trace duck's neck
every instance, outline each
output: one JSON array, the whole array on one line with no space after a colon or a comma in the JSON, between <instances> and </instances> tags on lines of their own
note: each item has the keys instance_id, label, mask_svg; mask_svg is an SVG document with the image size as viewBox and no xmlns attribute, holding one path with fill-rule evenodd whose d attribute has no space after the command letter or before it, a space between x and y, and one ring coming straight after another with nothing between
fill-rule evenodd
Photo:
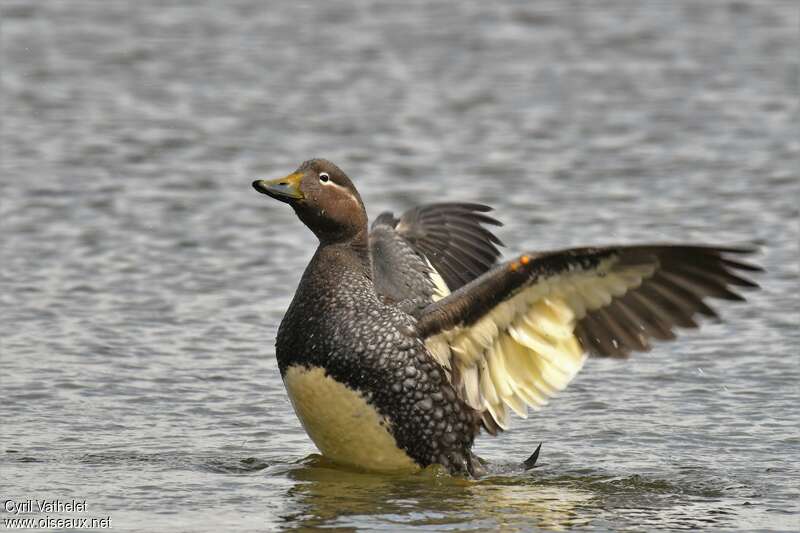
<instances>
[{"instance_id":1,"label":"duck's neck","mask_svg":"<svg viewBox=\"0 0 800 533\"><path fill-rule=\"evenodd\" d=\"M353 237L345 240L338 240L334 242L326 241L321 241L317 251L317 256L344 263L344 265L361 270L369 279L372 279L372 268L369 248L368 231L366 226Z\"/></svg>"}]
</instances>

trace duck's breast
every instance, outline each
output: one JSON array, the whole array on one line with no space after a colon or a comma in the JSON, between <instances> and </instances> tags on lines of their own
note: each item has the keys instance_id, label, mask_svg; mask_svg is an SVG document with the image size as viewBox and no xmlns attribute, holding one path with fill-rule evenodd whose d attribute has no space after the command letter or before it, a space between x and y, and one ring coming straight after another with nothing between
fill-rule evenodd
<instances>
[{"instance_id":1,"label":"duck's breast","mask_svg":"<svg viewBox=\"0 0 800 533\"><path fill-rule=\"evenodd\" d=\"M390 421L379 413L362 393L332 378L323 368L314 366L292 365L287 368L283 378L289 397L297 415L306 431L323 455L337 462L371 470L387 471L416 470L419 466L397 443L389 429Z\"/></svg>"}]
</instances>

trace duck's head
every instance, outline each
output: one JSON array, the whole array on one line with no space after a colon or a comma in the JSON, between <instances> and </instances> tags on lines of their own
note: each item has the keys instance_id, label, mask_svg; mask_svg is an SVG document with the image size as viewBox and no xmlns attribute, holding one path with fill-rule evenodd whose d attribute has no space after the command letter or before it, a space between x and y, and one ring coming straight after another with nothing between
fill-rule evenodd
<instances>
[{"instance_id":1,"label":"duck's head","mask_svg":"<svg viewBox=\"0 0 800 533\"><path fill-rule=\"evenodd\" d=\"M324 243L347 242L365 234L367 226L367 216L361 197L352 182L344 172L331 162L323 159L312 159L305 162L294 172L283 178L272 180L255 180L252 185L259 192L291 205L302 222Z\"/></svg>"}]
</instances>

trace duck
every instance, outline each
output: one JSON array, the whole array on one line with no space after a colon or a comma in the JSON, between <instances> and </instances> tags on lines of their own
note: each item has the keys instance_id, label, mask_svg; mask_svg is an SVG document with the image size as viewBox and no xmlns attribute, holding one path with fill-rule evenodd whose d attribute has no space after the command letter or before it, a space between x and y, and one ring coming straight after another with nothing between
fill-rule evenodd
<instances>
[{"instance_id":1,"label":"duck","mask_svg":"<svg viewBox=\"0 0 800 533\"><path fill-rule=\"evenodd\" d=\"M471 451L481 431L495 437L509 428L511 411L526 419L529 410L540 410L578 374L589 356L627 358L631 353L651 350L655 342L675 339L677 328L698 328L698 316L719 318L707 299L743 301L741 290L759 287L750 277L763 269L742 259L753 248L699 244L617 245L528 252L500 261L502 243L490 229L501 225L485 204L456 202L423 204L401 214L381 213L370 228L364 202L350 178L336 164L324 159L309 159L284 178L253 181L254 190L289 205L319 242L276 333L275 350L279 371L292 406L306 432L324 457L342 466L373 472L410 472L438 465L451 475L478 477L486 473L486 463ZM539 449L524 465L535 464Z\"/></svg>"}]
</instances>

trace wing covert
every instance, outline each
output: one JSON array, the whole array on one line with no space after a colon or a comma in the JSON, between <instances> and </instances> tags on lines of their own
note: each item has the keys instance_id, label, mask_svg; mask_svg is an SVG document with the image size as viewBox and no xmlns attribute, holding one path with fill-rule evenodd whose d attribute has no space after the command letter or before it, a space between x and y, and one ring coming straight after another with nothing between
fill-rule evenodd
<instances>
[{"instance_id":1,"label":"wing covert","mask_svg":"<svg viewBox=\"0 0 800 533\"><path fill-rule=\"evenodd\" d=\"M485 272L494 264L499 254L497 246L503 244L483 225L487 224L502 225L498 221L484 214L492 208L479 204L457 203L438 203L415 207L403 213L399 219L389 212L380 214L373 223L369 238L374 280L378 293L413 316L418 316L424 307Z\"/></svg>"},{"instance_id":2,"label":"wing covert","mask_svg":"<svg viewBox=\"0 0 800 533\"><path fill-rule=\"evenodd\" d=\"M502 242L484 226L489 225L502 226L500 222L484 213L491 211L490 206L468 203L435 203L413 208L405 212L397 222L395 228L420 254L424 255L444 280L451 291L455 290L482 274L493 266L500 254L497 246L502 246Z\"/></svg>"}]
</instances>

